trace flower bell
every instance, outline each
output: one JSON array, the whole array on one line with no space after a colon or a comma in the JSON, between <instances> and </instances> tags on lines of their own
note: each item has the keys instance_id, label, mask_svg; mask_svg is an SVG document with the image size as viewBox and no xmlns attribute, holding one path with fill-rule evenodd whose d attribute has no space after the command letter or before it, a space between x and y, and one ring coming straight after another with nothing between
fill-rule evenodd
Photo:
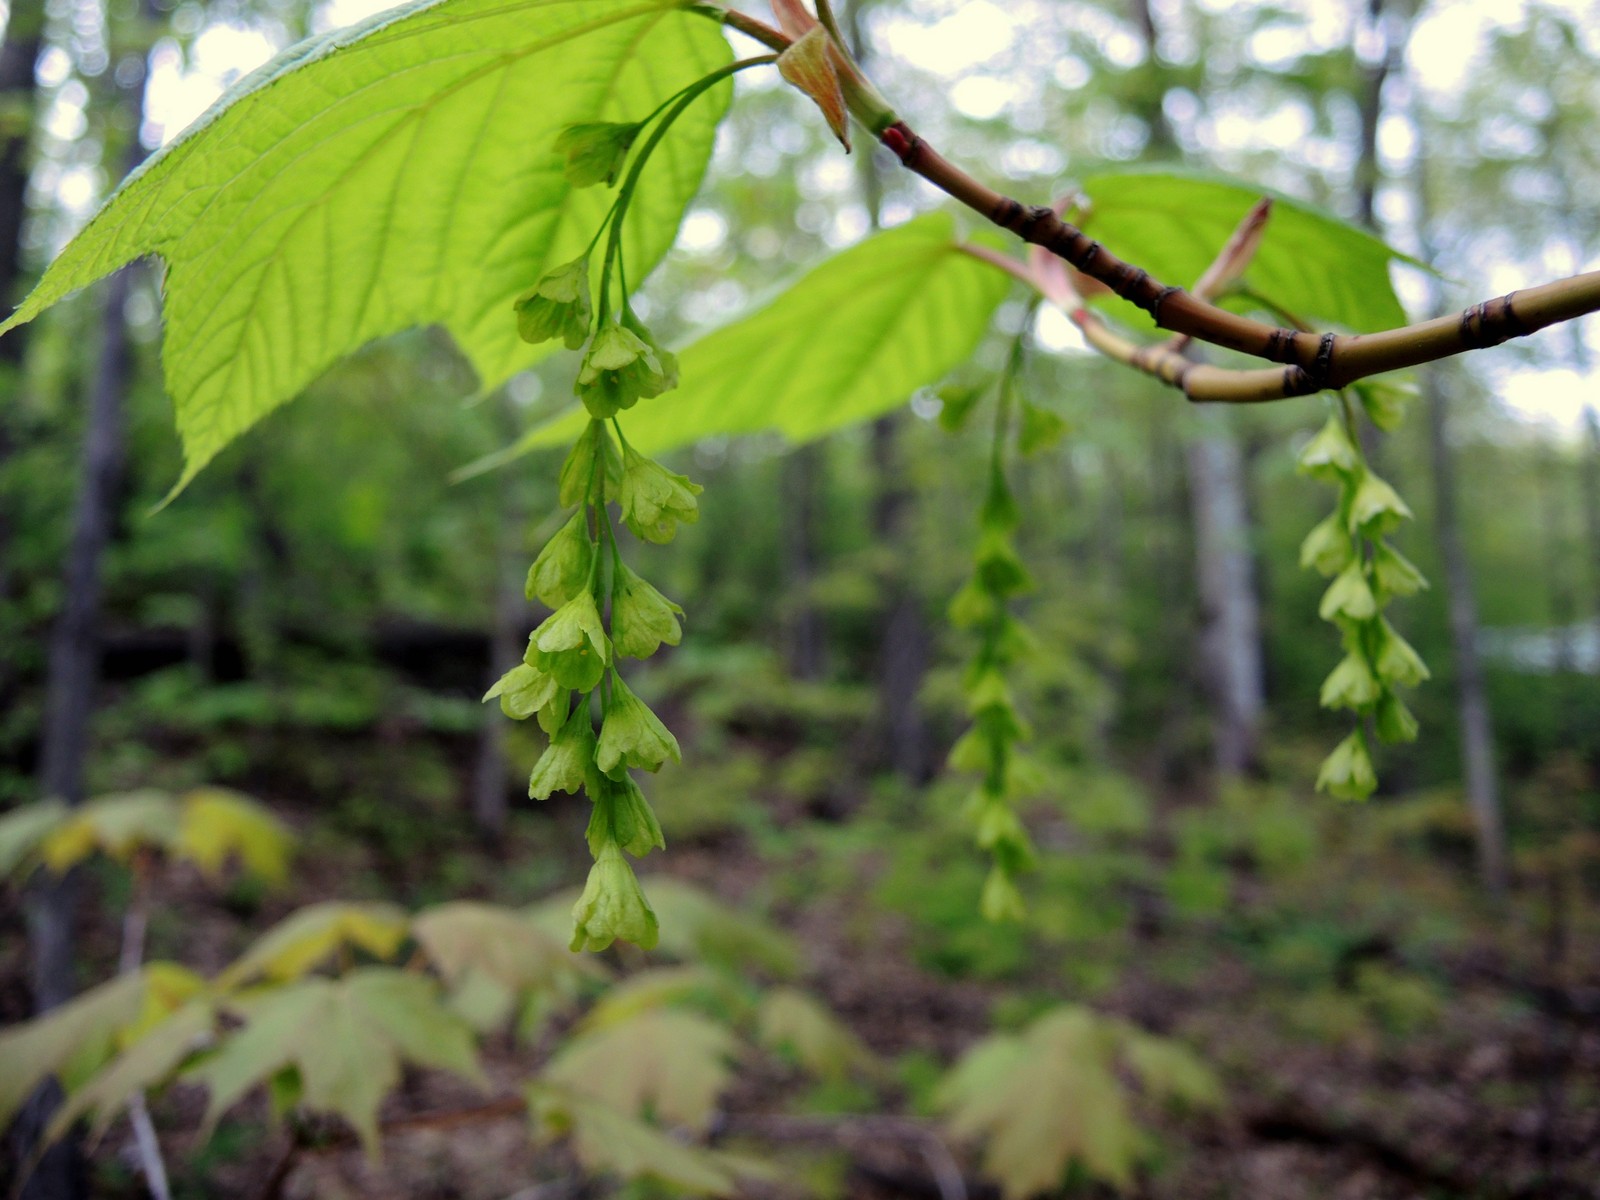
<instances>
[{"instance_id":1,"label":"flower bell","mask_svg":"<svg viewBox=\"0 0 1600 1200\"><path fill-rule=\"evenodd\" d=\"M630 530L639 538L658 543L669 542L675 537L679 523L694 523L699 519L698 504L695 498L703 489L685 476L671 472L625 445L623 453L623 471L618 496L622 517Z\"/></svg>"},{"instance_id":2,"label":"flower bell","mask_svg":"<svg viewBox=\"0 0 1600 1200\"><path fill-rule=\"evenodd\" d=\"M1339 799L1364 800L1376 789L1377 781L1364 733L1358 728L1339 744L1323 763L1316 784L1317 790L1325 791Z\"/></svg>"},{"instance_id":3,"label":"flower bell","mask_svg":"<svg viewBox=\"0 0 1600 1200\"><path fill-rule=\"evenodd\" d=\"M592 766L595 740L588 703L587 699L575 707L534 766L529 782L529 798L543 801L556 791L577 794L583 787Z\"/></svg>"},{"instance_id":4,"label":"flower bell","mask_svg":"<svg viewBox=\"0 0 1600 1200\"><path fill-rule=\"evenodd\" d=\"M558 608L587 588L595 550L588 528L586 511L580 509L544 547L529 570L524 591L528 599L536 599L552 608Z\"/></svg>"},{"instance_id":5,"label":"flower bell","mask_svg":"<svg viewBox=\"0 0 1600 1200\"><path fill-rule=\"evenodd\" d=\"M635 857L642 857L654 849L665 849L664 837L657 818L636 782L625 774L619 780L602 775L591 780L591 790L594 806L587 832L591 852L599 857L607 844L614 844Z\"/></svg>"},{"instance_id":6,"label":"flower bell","mask_svg":"<svg viewBox=\"0 0 1600 1200\"><path fill-rule=\"evenodd\" d=\"M681 752L675 737L645 704L627 686L613 670L611 693L595 754L595 762L601 772L618 779L628 767L657 772L668 758L681 763Z\"/></svg>"},{"instance_id":7,"label":"flower bell","mask_svg":"<svg viewBox=\"0 0 1600 1200\"><path fill-rule=\"evenodd\" d=\"M592 313L590 294L588 259L586 255L546 273L531 289L519 295L514 304L519 335L524 341L535 344L557 338L562 339L568 349L577 350L588 337Z\"/></svg>"},{"instance_id":8,"label":"flower bell","mask_svg":"<svg viewBox=\"0 0 1600 1200\"><path fill-rule=\"evenodd\" d=\"M585 589L555 611L535 631L530 641L529 662L533 666L555 678L561 687L582 692L591 691L599 682L610 662L611 648L592 594Z\"/></svg>"},{"instance_id":9,"label":"flower bell","mask_svg":"<svg viewBox=\"0 0 1600 1200\"><path fill-rule=\"evenodd\" d=\"M667 377L652 347L631 330L614 322L604 325L595 336L584 359L574 389L593 418L606 421L636 404L639 399L653 397L668 389Z\"/></svg>"},{"instance_id":10,"label":"flower bell","mask_svg":"<svg viewBox=\"0 0 1600 1200\"><path fill-rule=\"evenodd\" d=\"M584 891L573 910L574 928L570 950L604 951L618 937L648 950L656 946L659 934L657 919L620 847L612 842L602 849L589 874Z\"/></svg>"},{"instance_id":11,"label":"flower bell","mask_svg":"<svg viewBox=\"0 0 1600 1200\"><path fill-rule=\"evenodd\" d=\"M1361 651L1351 651L1335 668L1325 680L1321 691L1320 700L1322 706L1331 709L1345 708L1360 711L1373 704L1381 696L1382 687Z\"/></svg>"},{"instance_id":12,"label":"flower bell","mask_svg":"<svg viewBox=\"0 0 1600 1200\"><path fill-rule=\"evenodd\" d=\"M612 595L612 620L610 632L615 655L644 659L652 656L662 644L677 645L683 636L679 619L684 611L624 564L617 577Z\"/></svg>"},{"instance_id":13,"label":"flower bell","mask_svg":"<svg viewBox=\"0 0 1600 1200\"><path fill-rule=\"evenodd\" d=\"M483 700L498 698L504 715L516 720L524 720L549 703L561 689L554 678L528 664L521 664L502 676L484 695Z\"/></svg>"},{"instance_id":14,"label":"flower bell","mask_svg":"<svg viewBox=\"0 0 1600 1200\"><path fill-rule=\"evenodd\" d=\"M642 123L593 122L574 124L564 129L555 142L555 150L565 158L564 175L574 187L582 188L604 182L607 186L614 185L630 150L642 127Z\"/></svg>"}]
</instances>

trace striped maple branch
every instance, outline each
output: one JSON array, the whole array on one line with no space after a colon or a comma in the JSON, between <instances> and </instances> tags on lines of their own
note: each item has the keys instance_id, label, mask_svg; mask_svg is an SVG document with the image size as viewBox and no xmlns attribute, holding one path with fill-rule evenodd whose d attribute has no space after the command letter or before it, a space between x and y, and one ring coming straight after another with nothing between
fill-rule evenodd
<instances>
[{"instance_id":1,"label":"striped maple branch","mask_svg":"<svg viewBox=\"0 0 1600 1200\"><path fill-rule=\"evenodd\" d=\"M1184 353L1192 338L1180 333L1159 344L1139 344L1120 334L1085 303L1084 276L1071 270L1063 261L1037 246L1031 247L1027 264L983 245L968 244L961 247L966 254L997 267L1026 283L1064 312L1082 334L1087 344L1104 356L1185 392L1192 400L1223 395L1241 397L1254 387L1257 375L1277 376L1282 373L1227 369L1192 361ZM1213 301L1233 286L1252 260L1271 212L1271 200L1263 199L1253 206L1194 287L1193 294L1205 302ZM1061 217L1068 208L1064 201L1055 211ZM1099 283L1090 281L1097 290L1107 290Z\"/></svg>"},{"instance_id":2,"label":"striped maple branch","mask_svg":"<svg viewBox=\"0 0 1600 1200\"><path fill-rule=\"evenodd\" d=\"M1110 329L1081 303L1068 312L1097 349L1181 388L1192 401L1253 404L1341 388L1367 377L1489 347L1600 310L1600 272L1588 272L1487 300L1458 313L1378 333L1342 335L1275 326L1218 308L1196 293L1162 283L1137 265L1126 262L1046 206L1028 206L991 188L951 163L891 112L868 84L867 103L846 89L853 113L910 170L995 225L1052 254L1150 314L1159 328L1281 365L1272 368L1230 370L1184 360L1179 343L1140 347ZM780 52L792 44L790 35L712 0L686 0L687 7L704 13ZM860 72L841 45L834 52L859 81ZM786 0L781 8L798 7L798 0Z\"/></svg>"},{"instance_id":3,"label":"striped maple branch","mask_svg":"<svg viewBox=\"0 0 1600 1200\"><path fill-rule=\"evenodd\" d=\"M1366 377L1493 346L1600 309L1600 272L1589 272L1485 301L1460 313L1374 334L1340 335L1278 327L1222 310L1183 288L1166 285L1141 268L1124 261L1047 207L1029 207L992 189L949 162L899 120L879 137L906 167L996 225L1053 254L1150 314L1160 328L1283 365L1279 368L1231 371L1195 364L1167 379L1194 400L1240 403L1268 401L1340 388Z\"/></svg>"}]
</instances>

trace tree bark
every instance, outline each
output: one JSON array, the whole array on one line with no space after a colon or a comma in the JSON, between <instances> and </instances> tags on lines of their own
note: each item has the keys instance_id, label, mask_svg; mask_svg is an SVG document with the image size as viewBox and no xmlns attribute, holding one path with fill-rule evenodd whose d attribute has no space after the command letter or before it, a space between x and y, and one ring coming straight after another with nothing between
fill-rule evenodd
<instances>
[{"instance_id":1,"label":"tree bark","mask_svg":"<svg viewBox=\"0 0 1600 1200\"><path fill-rule=\"evenodd\" d=\"M783 638L786 665L792 678L813 682L822 678L827 668L824 626L811 594L817 566L817 531L819 494L825 469L823 444L811 443L792 450L781 463L783 509L781 526L786 597L783 618Z\"/></svg>"},{"instance_id":2,"label":"tree bark","mask_svg":"<svg viewBox=\"0 0 1600 1200\"><path fill-rule=\"evenodd\" d=\"M497 556L497 583L486 685L486 690L519 661L522 643L529 625L529 606L525 597L521 531L526 517L521 512L509 512L504 516ZM496 704L486 705L472 784L472 816L479 835L492 845L504 833L508 816L508 766L505 753L507 721Z\"/></svg>"},{"instance_id":3,"label":"tree bark","mask_svg":"<svg viewBox=\"0 0 1600 1200\"><path fill-rule=\"evenodd\" d=\"M1504 892L1507 882L1505 839L1495 763L1491 717L1478 642L1478 616L1457 502L1454 461L1448 434L1448 408L1441 368L1434 366L1421 371L1421 390L1426 411L1434 482L1435 529L1445 573L1445 593L1455 665L1464 785L1476 828L1479 871L1485 885L1495 894Z\"/></svg>"},{"instance_id":4,"label":"tree bark","mask_svg":"<svg viewBox=\"0 0 1600 1200\"><path fill-rule=\"evenodd\" d=\"M1433 477L1435 534L1442 561L1460 731L1463 783L1476 834L1479 878L1494 897L1503 895L1509 882L1503 812L1496 766L1492 719L1478 639L1479 618L1459 509L1454 454L1450 440L1446 366L1431 363L1419 370L1419 386L1427 421L1429 449ZM1411 165L1423 258L1430 259L1432 207L1425 151ZM1434 313L1445 312L1445 303L1434 285L1429 306ZM1418 128L1417 145L1427 145Z\"/></svg>"},{"instance_id":5,"label":"tree bark","mask_svg":"<svg viewBox=\"0 0 1600 1200\"><path fill-rule=\"evenodd\" d=\"M1246 502L1245 461L1235 437L1225 427L1221 414L1205 414L1206 423L1218 427L1188 444L1185 455L1195 542L1196 574L1201 610L1200 650L1204 686L1215 712L1214 759L1219 776L1237 777L1257 770L1265 705L1264 673L1249 517Z\"/></svg>"},{"instance_id":6,"label":"tree bark","mask_svg":"<svg viewBox=\"0 0 1600 1200\"><path fill-rule=\"evenodd\" d=\"M1200 618L1199 650L1202 688L1211 705L1214 766L1221 778L1235 777L1254 771L1258 765L1265 700L1259 610L1249 524L1244 458L1230 425L1217 413L1201 413L1202 433L1183 450L1189 495ZM1138 111L1148 129L1151 154L1177 155L1180 143L1165 111L1166 84L1162 82ZM1159 29L1148 0L1129 0L1152 72L1160 79L1163 73L1158 53Z\"/></svg>"},{"instance_id":7,"label":"tree bark","mask_svg":"<svg viewBox=\"0 0 1600 1200\"><path fill-rule=\"evenodd\" d=\"M26 195L30 175L32 140L37 105L36 66L42 44L45 16L44 0L12 0L6 24L4 42L0 46L0 109L11 115L0 138L0 303L7 314L21 301L24 266L22 234L26 213ZM20 369L26 347L27 329L21 326L0 340L0 363Z\"/></svg>"},{"instance_id":8,"label":"tree bark","mask_svg":"<svg viewBox=\"0 0 1600 1200\"><path fill-rule=\"evenodd\" d=\"M8 312L22 299L24 268L23 230L33 135L37 114L36 64L40 52L45 19L44 0L13 0L9 7L3 42L0 46L0 112L10 114L0 138L0 311ZM7 402L0 405L0 465L11 459L15 449L15 433L12 426L14 401L20 390L29 330L25 325L0 338L0 396ZM13 539L12 517L0 508L0 604L6 604L12 594L9 547ZM0 660L0 709L10 705L17 682L15 666Z\"/></svg>"},{"instance_id":9,"label":"tree bark","mask_svg":"<svg viewBox=\"0 0 1600 1200\"><path fill-rule=\"evenodd\" d=\"M131 264L121 270L106 284L102 306L102 340L89 393L78 489L64 574L65 605L53 629L47 662L45 710L41 733L40 794L76 805L84 799L86 763L99 669L103 555L113 535L126 460L124 405L133 380L134 364L126 307L139 267ZM34 957L32 977L36 1012L46 1012L70 1000L74 991L74 931L78 896L77 878L72 874L43 884L29 897L28 922ZM51 1147L22 1187L23 1200L72 1200L85 1194L85 1177L78 1145L70 1137ZM117 93L129 140L123 168L131 171L146 155L140 143L144 71ZM59 1088L51 1080L32 1096L18 1122L18 1144L30 1151L59 1102Z\"/></svg>"},{"instance_id":10,"label":"tree bark","mask_svg":"<svg viewBox=\"0 0 1600 1200\"><path fill-rule=\"evenodd\" d=\"M876 419L871 428L871 452L876 490L872 504L871 527L877 545L896 548L894 572L887 584L876 668L879 740L873 764L920 784L932 776L934 755L927 723L917 700L932 654L932 639L921 598L906 567L910 511L914 498L906 483L902 459L905 413L895 412ZM858 178L871 229L881 228L883 173L872 152L858 154ZM845 14L846 34L858 62L867 67L871 52L860 21L871 0L852 0Z\"/></svg>"},{"instance_id":11,"label":"tree bark","mask_svg":"<svg viewBox=\"0 0 1600 1200\"><path fill-rule=\"evenodd\" d=\"M1586 409L1584 418L1588 445L1582 472L1584 516L1584 532L1587 545L1586 561L1590 585L1590 619L1600 631L1600 414L1592 407Z\"/></svg>"}]
</instances>

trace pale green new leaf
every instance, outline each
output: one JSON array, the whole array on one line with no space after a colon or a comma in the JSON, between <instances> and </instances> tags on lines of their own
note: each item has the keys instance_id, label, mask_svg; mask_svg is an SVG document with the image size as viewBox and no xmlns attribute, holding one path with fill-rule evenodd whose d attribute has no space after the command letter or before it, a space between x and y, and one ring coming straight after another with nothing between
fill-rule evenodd
<instances>
[{"instance_id":1,"label":"pale green new leaf","mask_svg":"<svg viewBox=\"0 0 1600 1200\"><path fill-rule=\"evenodd\" d=\"M61 873L97 852L124 861L141 850L164 851L176 841L179 829L179 804L170 794L150 789L96 798L79 806L46 836L38 851L46 866Z\"/></svg>"},{"instance_id":2,"label":"pale green new leaf","mask_svg":"<svg viewBox=\"0 0 1600 1200\"><path fill-rule=\"evenodd\" d=\"M380 959L392 956L408 934L409 922L403 911L389 904L326 902L299 909L261 937L247 952L218 975L217 982L222 989L234 987L261 974L273 980L295 979L313 969L336 950L346 946L357 947Z\"/></svg>"},{"instance_id":3,"label":"pale green new leaf","mask_svg":"<svg viewBox=\"0 0 1600 1200\"><path fill-rule=\"evenodd\" d=\"M1122 1057L1139 1081L1144 1092L1156 1100L1197 1109L1216 1108L1223 1102L1223 1089L1217 1075L1195 1054L1179 1042L1130 1027L1123 1036Z\"/></svg>"},{"instance_id":4,"label":"pale green new leaf","mask_svg":"<svg viewBox=\"0 0 1600 1200\"><path fill-rule=\"evenodd\" d=\"M797 444L874 417L907 402L918 388L934 383L972 354L1011 283L1005 275L959 251L953 219L937 212L878 234L822 263L762 309L689 345L679 354L681 388L627 412L621 420L628 440L643 453L658 453L708 436L778 432ZM513 452L571 442L585 418L576 412L530 431Z\"/></svg>"},{"instance_id":5,"label":"pale green new leaf","mask_svg":"<svg viewBox=\"0 0 1600 1200\"><path fill-rule=\"evenodd\" d=\"M142 1035L110 1060L106 1066L71 1093L53 1118L46 1137L50 1140L58 1138L82 1117L92 1115L91 1136L97 1139L135 1096L165 1083L179 1065L204 1044L213 1030L215 1007L207 997L193 999L144 1031Z\"/></svg>"},{"instance_id":6,"label":"pale green new leaf","mask_svg":"<svg viewBox=\"0 0 1600 1200\"><path fill-rule=\"evenodd\" d=\"M69 293L146 254L166 260L164 366L184 449L186 482L226 444L362 343L412 327L438 323L449 330L487 385L503 380L541 353L519 341L511 302L548 268L579 255L612 199L607 188L572 189L552 144L569 123L641 119L678 89L731 59L717 24L686 12L677 0L418 0L292 47L236 85L191 130L145 162L67 248L4 329L30 319ZM725 85L694 107L653 158L629 217L626 244L631 282L638 283L671 243L684 208L700 182L729 89Z\"/></svg>"},{"instance_id":7,"label":"pale green new leaf","mask_svg":"<svg viewBox=\"0 0 1600 1200\"><path fill-rule=\"evenodd\" d=\"M651 1009L578 1035L566 1043L544 1072L543 1079L632 1115L650 1112L665 1121L703 1129L714 1114L716 1101L731 1076L728 1061L737 1044L731 1032L703 1017L682 1010Z\"/></svg>"},{"instance_id":8,"label":"pale green new leaf","mask_svg":"<svg viewBox=\"0 0 1600 1200\"><path fill-rule=\"evenodd\" d=\"M53 1075L66 1076L69 1089L76 1080L70 1077L95 1071L114 1049L119 1035L139 1022L142 1016L170 1010L175 1000L199 985L197 977L177 965L157 962L99 985L46 1014L0 1032L0 1127L4 1126L39 1082Z\"/></svg>"},{"instance_id":9,"label":"pale green new leaf","mask_svg":"<svg viewBox=\"0 0 1600 1200\"><path fill-rule=\"evenodd\" d=\"M50 800L23 806L0 817L0 880L7 878L26 862L30 862L46 838L67 816L68 808L58 800Z\"/></svg>"},{"instance_id":10,"label":"pale green new leaf","mask_svg":"<svg viewBox=\"0 0 1600 1200\"><path fill-rule=\"evenodd\" d=\"M698 959L743 970L757 969L779 978L791 978L800 972L802 956L800 948L791 936L752 912L725 904L706 892L680 880L668 877L649 879L649 894L661 925L660 950L679 958Z\"/></svg>"},{"instance_id":11,"label":"pale green new leaf","mask_svg":"<svg viewBox=\"0 0 1600 1200\"><path fill-rule=\"evenodd\" d=\"M1088 1010L1063 1006L1040 1017L1021 1036L1001 1035L978 1044L946 1078L936 1098L955 1137L982 1137L986 1142L982 1170L1000 1183L1007 1200L1015 1200L1057 1188L1069 1163L1076 1160L1097 1179L1119 1186L1129 1183L1143 1141L1130 1113L1127 1093L1114 1070L1111 1032Z\"/></svg>"},{"instance_id":12,"label":"pale green new leaf","mask_svg":"<svg viewBox=\"0 0 1600 1200\"><path fill-rule=\"evenodd\" d=\"M742 1000L735 982L725 974L700 965L656 968L632 974L606 991L584 1017L583 1029L594 1030L624 1022L647 1010L687 1005L709 1008L737 1006Z\"/></svg>"},{"instance_id":13,"label":"pale green new leaf","mask_svg":"<svg viewBox=\"0 0 1600 1200\"><path fill-rule=\"evenodd\" d=\"M776 987L763 996L758 1019L758 1037L763 1046L791 1053L804 1069L823 1078L840 1079L854 1069L871 1067L876 1062L870 1051L829 1009L813 996L793 987Z\"/></svg>"},{"instance_id":14,"label":"pale green new leaf","mask_svg":"<svg viewBox=\"0 0 1600 1200\"><path fill-rule=\"evenodd\" d=\"M1168 285L1192 287L1250 209L1264 194L1273 197L1273 208L1257 253L1242 281L1250 290L1317 327L1335 326L1361 333L1403 325L1406 319L1390 279L1391 261L1412 261L1363 230L1313 206L1260 188L1207 175L1158 170L1096 175L1084 181L1081 189L1093 206L1084 221L1084 230ZM1103 301L1131 326L1149 328L1149 318L1131 305L1109 297ZM1252 307L1243 300L1228 307Z\"/></svg>"},{"instance_id":15,"label":"pale green new leaf","mask_svg":"<svg viewBox=\"0 0 1600 1200\"><path fill-rule=\"evenodd\" d=\"M443 1005L438 984L430 978L387 967L359 968L337 981L319 977L242 996L227 1005L242 1017L245 1024L187 1074L212 1092L206 1120L209 1126L249 1090L290 1066L297 1071L301 1087L299 1102L308 1109L337 1114L350 1122L371 1155L378 1147L377 1110L384 1096L399 1082L401 1061L450 1071L482 1084L471 1029Z\"/></svg>"},{"instance_id":16,"label":"pale green new leaf","mask_svg":"<svg viewBox=\"0 0 1600 1200\"><path fill-rule=\"evenodd\" d=\"M567 949L566 939L553 936L522 911L474 902L459 901L442 904L418 914L412 922L412 932L432 962L448 980L456 981L474 969L511 988L524 989L555 986L579 973L594 977L605 973L592 959L575 956Z\"/></svg>"},{"instance_id":17,"label":"pale green new leaf","mask_svg":"<svg viewBox=\"0 0 1600 1200\"><path fill-rule=\"evenodd\" d=\"M580 1164L591 1174L611 1173L630 1180L647 1177L689 1193L722 1196L734 1192L734 1178L713 1153L679 1142L633 1116L568 1089L535 1082L528 1087L528 1110L537 1127L549 1133L568 1135Z\"/></svg>"},{"instance_id":18,"label":"pale green new leaf","mask_svg":"<svg viewBox=\"0 0 1600 1200\"><path fill-rule=\"evenodd\" d=\"M250 873L270 883L282 882L286 875L292 839L288 828L259 803L242 794L219 788L202 788L184 796L182 816L173 850L212 875L219 873L230 858L236 856Z\"/></svg>"}]
</instances>

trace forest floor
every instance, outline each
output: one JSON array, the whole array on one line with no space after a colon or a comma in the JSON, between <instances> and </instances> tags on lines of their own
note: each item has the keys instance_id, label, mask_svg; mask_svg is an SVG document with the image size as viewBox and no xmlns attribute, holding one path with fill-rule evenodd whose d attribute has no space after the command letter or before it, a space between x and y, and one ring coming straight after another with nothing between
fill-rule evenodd
<instances>
[{"instance_id":1,"label":"forest floor","mask_svg":"<svg viewBox=\"0 0 1600 1200\"><path fill-rule=\"evenodd\" d=\"M823 1087L768 1065L741 1072L717 1128L745 1151L778 1143L779 1172L751 1189L751 1196L949 1197L918 1139L932 1124L929 1081L993 1028L1014 1028L1055 1003L1078 1002L1188 1044L1221 1075L1228 1103L1212 1115L1145 1114L1154 1150L1130 1194L1160 1200L1238 1197L1253 1200L1600 1197L1600 929L1581 854L1528 860L1510 898L1490 904L1474 885L1456 807L1437 796L1391 799L1353 813L1297 789L1252 788L1220 801L1168 794L1107 772L1079 778L1095 805L1044 805L1032 814L1046 861L1030 895L1039 916L1032 932L988 926L975 913L979 863L944 788L850 791L769 746L731 746L713 776L669 790L659 805L673 848L653 865L789 932L803 952L802 978L888 1067L879 1076ZM162 882L151 953L215 971L284 912L321 898L383 898L411 906L463 895L521 904L582 879L581 801L513 812L511 833L487 850L464 826L450 781L467 777L466 739L442 752L443 779L432 798L317 805L305 781L263 770L253 789L302 836L291 887L281 893L215 889L176 869ZM169 1145L178 1196L537 1199L606 1194L552 1177L551 1152L531 1149L517 1113L437 1116L482 1107L484 1096L447 1078L417 1074L385 1106L385 1159L375 1164L339 1136L285 1161L286 1138L255 1100L234 1111L207 1143L198 1141L202 1096L179 1086L153 1106ZM84 939L86 982L116 960L118 892L108 874L92 876ZM141 1195L121 1128L95 1152L97 1196ZM0 941L0 1019L20 1019L27 1003L22 938ZM506 1035L490 1039L485 1057L492 1080L526 1078L543 1053ZM999 1195L980 1175L977 1147L956 1146L972 1198ZM0 913L0 930L22 930L15 896ZM1063 1194L1114 1195L1088 1182ZM361 747L360 762L386 754L383 744Z\"/></svg>"}]
</instances>

